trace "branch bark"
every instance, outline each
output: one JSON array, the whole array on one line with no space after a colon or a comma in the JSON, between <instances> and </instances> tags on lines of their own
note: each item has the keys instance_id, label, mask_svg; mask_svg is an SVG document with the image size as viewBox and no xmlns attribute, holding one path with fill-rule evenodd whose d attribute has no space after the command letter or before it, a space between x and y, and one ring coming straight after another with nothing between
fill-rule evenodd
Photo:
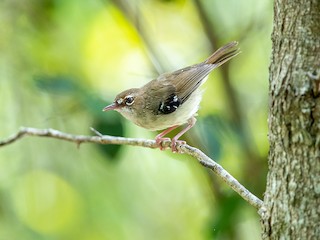
<instances>
[{"instance_id":1,"label":"branch bark","mask_svg":"<svg viewBox=\"0 0 320 240\"><path fill-rule=\"evenodd\" d=\"M67 133L62 132L54 129L40 129L34 128L22 127L17 133L3 140L0 140L0 148L13 143L26 136L31 136L46 137L58 139L76 143L78 146L82 143L112 144L114 144L137 146L149 148L158 148L158 146L154 140L150 140L142 139L118 137L106 135L101 135L93 129L92 130L100 136L95 136L75 135ZM201 165L212 170L216 174L229 186L236 192L245 200L250 204L256 208L260 214L263 202L257 197L248 190L242 185L229 173L220 165L206 155L198 149L193 147L186 144L176 146L180 154L186 154L196 158ZM170 141L162 143L164 148L170 148Z\"/></svg>"}]
</instances>

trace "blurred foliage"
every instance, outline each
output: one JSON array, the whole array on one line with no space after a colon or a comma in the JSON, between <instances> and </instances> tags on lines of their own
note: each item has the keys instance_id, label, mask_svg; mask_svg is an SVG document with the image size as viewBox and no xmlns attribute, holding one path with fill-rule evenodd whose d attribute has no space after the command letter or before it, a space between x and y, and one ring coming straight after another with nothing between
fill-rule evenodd
<instances>
[{"instance_id":1,"label":"blurred foliage","mask_svg":"<svg viewBox=\"0 0 320 240\"><path fill-rule=\"evenodd\" d=\"M119 115L113 112L108 116L101 111L101 109L97 109L97 106L102 106L104 103L101 98L98 98L89 92L88 92L86 88L82 87L79 82L69 78L69 76L35 76L35 84L41 91L53 94L66 95L73 98L78 100L78 104L77 108L83 109L87 111L88 113L94 117L92 127L99 132L117 136L122 136L124 132L123 124ZM96 145L104 154L108 155L108 161L117 161L118 159L116 156L122 146L120 145Z\"/></svg>"},{"instance_id":2,"label":"blurred foliage","mask_svg":"<svg viewBox=\"0 0 320 240\"><path fill-rule=\"evenodd\" d=\"M76 134L93 134L89 128L93 127L104 134L133 137L153 138L156 134L137 127L114 112L105 113L101 111L119 91L144 84L160 72L174 70L203 60L216 48L232 40L239 40L242 54L212 74L204 87L205 91L196 126L183 137L189 143L201 149L221 164L242 183L261 198L265 187L267 153L268 149L267 139L268 69L271 45L272 4L268 1L242 0L215 1L197 0L83 1L41 0L2 0L0 4L0 100L2 107L0 114L0 138L4 138L15 132L21 126L44 128L54 128ZM161 239L259 239L259 219L256 211L211 172L198 165L195 160L182 155L135 147L82 144L79 149L73 144L52 139L26 138L9 146L0 149L0 239Z\"/></svg>"}]
</instances>

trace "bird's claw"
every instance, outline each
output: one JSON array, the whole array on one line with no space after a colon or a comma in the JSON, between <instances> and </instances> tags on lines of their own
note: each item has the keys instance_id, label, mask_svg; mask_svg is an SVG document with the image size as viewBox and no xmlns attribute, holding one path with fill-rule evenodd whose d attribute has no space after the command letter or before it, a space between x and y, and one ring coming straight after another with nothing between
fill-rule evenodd
<instances>
[{"instance_id":1,"label":"bird's claw","mask_svg":"<svg viewBox=\"0 0 320 240\"><path fill-rule=\"evenodd\" d=\"M176 140L172 139L171 146L172 152L177 153L180 151L177 149L177 145L182 145L186 144L186 141L178 140Z\"/></svg>"},{"instance_id":2,"label":"bird's claw","mask_svg":"<svg viewBox=\"0 0 320 240\"><path fill-rule=\"evenodd\" d=\"M165 147L163 147L163 143L167 141L171 141L171 144L170 144L172 152L176 153L180 151L177 149L177 145L182 145L186 144L186 141L172 139L172 140L169 138L156 138L155 140L157 145L158 145L161 151L165 150Z\"/></svg>"},{"instance_id":3,"label":"bird's claw","mask_svg":"<svg viewBox=\"0 0 320 240\"><path fill-rule=\"evenodd\" d=\"M163 142L170 141L172 140L169 138L156 138L155 140L157 145L158 145L161 151L165 150L165 147L163 147Z\"/></svg>"}]
</instances>

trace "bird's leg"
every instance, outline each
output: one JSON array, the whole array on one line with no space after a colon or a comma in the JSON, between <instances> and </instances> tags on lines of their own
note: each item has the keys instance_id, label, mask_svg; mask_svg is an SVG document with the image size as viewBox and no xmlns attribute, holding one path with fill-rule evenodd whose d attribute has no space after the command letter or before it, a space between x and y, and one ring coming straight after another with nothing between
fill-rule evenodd
<instances>
[{"instance_id":1,"label":"bird's leg","mask_svg":"<svg viewBox=\"0 0 320 240\"><path fill-rule=\"evenodd\" d=\"M194 126L196 122L196 118L195 117L191 117L188 121L188 125L173 138L172 137L171 146L173 152L178 152L177 147L176 149L176 144L178 143L183 144L187 143L184 141L178 140L181 136Z\"/></svg>"},{"instance_id":2,"label":"bird's leg","mask_svg":"<svg viewBox=\"0 0 320 240\"><path fill-rule=\"evenodd\" d=\"M169 141L172 139L168 138L162 138L170 132L180 126L177 125L175 126L173 126L165 130L156 136L155 140L157 144L158 145L159 145L160 150L164 150L164 148L162 146L162 142L165 141Z\"/></svg>"}]
</instances>

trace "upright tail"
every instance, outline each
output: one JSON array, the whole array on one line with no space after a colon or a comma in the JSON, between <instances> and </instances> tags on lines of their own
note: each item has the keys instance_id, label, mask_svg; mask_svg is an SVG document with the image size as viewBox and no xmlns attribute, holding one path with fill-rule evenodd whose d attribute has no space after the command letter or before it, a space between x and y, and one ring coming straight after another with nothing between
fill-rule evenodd
<instances>
[{"instance_id":1,"label":"upright tail","mask_svg":"<svg viewBox=\"0 0 320 240\"><path fill-rule=\"evenodd\" d=\"M232 58L239 54L240 52L239 48L237 48L238 42L234 41L227 44L220 48L216 51L210 56L206 59L204 63L209 64L213 64L217 66L215 67L218 67L228 61Z\"/></svg>"}]
</instances>

